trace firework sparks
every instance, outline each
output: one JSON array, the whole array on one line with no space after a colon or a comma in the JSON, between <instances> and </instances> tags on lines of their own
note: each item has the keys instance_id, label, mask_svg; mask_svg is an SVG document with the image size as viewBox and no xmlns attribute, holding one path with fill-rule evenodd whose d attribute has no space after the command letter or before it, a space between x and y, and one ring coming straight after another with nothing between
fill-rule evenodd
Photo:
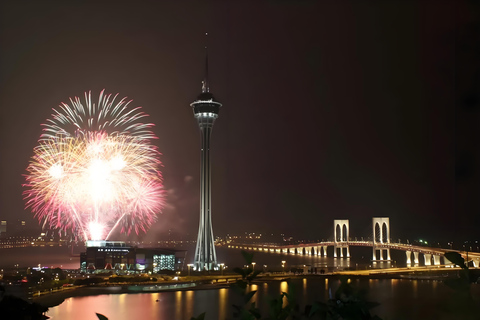
<instances>
[{"instance_id":1,"label":"firework sparks","mask_svg":"<svg viewBox=\"0 0 480 320\"><path fill-rule=\"evenodd\" d=\"M137 108L129 110L125 97L115 104L116 96L106 95L102 91L97 104L91 102L91 93L85 94L85 104L79 98L71 99L71 107L63 102L44 126L44 130L27 170L24 196L27 206L43 224L58 229L76 231L84 240L99 240L108 239L112 231L118 227L124 233L145 231L156 219L156 215L163 207L163 190L158 149L150 143L156 136L149 129L154 125L142 123L141 119L148 116Z\"/></svg>"}]
</instances>

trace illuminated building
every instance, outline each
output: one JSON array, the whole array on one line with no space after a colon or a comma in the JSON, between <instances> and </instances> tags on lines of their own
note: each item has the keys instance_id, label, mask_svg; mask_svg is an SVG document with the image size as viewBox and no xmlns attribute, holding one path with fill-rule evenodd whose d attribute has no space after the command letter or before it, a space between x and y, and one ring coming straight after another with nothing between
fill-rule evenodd
<instances>
[{"instance_id":1,"label":"illuminated building","mask_svg":"<svg viewBox=\"0 0 480 320\"><path fill-rule=\"evenodd\" d=\"M202 92L198 97L191 105L195 117L198 123L201 134L201 164L200 187L200 212L199 229L197 239L194 262L194 269L198 271L203 270L211 270L217 268L217 262L211 218L211 176L210 153L210 138L214 122L218 116L219 110L222 104L216 101L213 95L209 92L208 73L208 56L206 56L206 61L205 76L202 87Z\"/></svg>"},{"instance_id":2,"label":"illuminated building","mask_svg":"<svg viewBox=\"0 0 480 320\"><path fill-rule=\"evenodd\" d=\"M173 271L179 268L179 263L182 263L179 256L182 251L163 248L140 248L127 246L124 242L116 241L87 241L86 252L81 253L80 258L80 269L84 272L100 272L110 270L114 271L135 272L152 272L157 273L163 270L169 270Z\"/></svg>"}]
</instances>

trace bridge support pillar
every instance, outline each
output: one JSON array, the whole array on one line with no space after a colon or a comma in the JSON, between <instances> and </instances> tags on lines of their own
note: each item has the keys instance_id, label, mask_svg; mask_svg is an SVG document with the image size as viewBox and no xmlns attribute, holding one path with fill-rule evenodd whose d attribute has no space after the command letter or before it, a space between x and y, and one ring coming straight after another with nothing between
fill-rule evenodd
<instances>
[{"instance_id":1,"label":"bridge support pillar","mask_svg":"<svg viewBox=\"0 0 480 320\"><path fill-rule=\"evenodd\" d=\"M407 265L410 265L411 263L411 251L406 251L406 256L407 260L406 261Z\"/></svg>"},{"instance_id":2,"label":"bridge support pillar","mask_svg":"<svg viewBox=\"0 0 480 320\"><path fill-rule=\"evenodd\" d=\"M347 248L348 248L349 235L349 220L334 220L334 257L337 257L337 248L340 248L340 257L343 258L343 248ZM349 257L349 253L348 249L347 250L347 254L346 252L347 257Z\"/></svg>"},{"instance_id":3,"label":"bridge support pillar","mask_svg":"<svg viewBox=\"0 0 480 320\"><path fill-rule=\"evenodd\" d=\"M414 262L415 264L419 264L419 252L413 252L414 256Z\"/></svg>"},{"instance_id":4,"label":"bridge support pillar","mask_svg":"<svg viewBox=\"0 0 480 320\"><path fill-rule=\"evenodd\" d=\"M311 255L312 253L312 247L306 247L305 250L305 254L307 255Z\"/></svg>"},{"instance_id":5,"label":"bridge support pillar","mask_svg":"<svg viewBox=\"0 0 480 320\"><path fill-rule=\"evenodd\" d=\"M433 259L434 265L440 265L440 256L438 255L433 255Z\"/></svg>"},{"instance_id":6,"label":"bridge support pillar","mask_svg":"<svg viewBox=\"0 0 480 320\"><path fill-rule=\"evenodd\" d=\"M375 261L383 261L384 259L384 250L389 250L387 249L380 248L376 247L373 247L373 255L372 260ZM379 255L377 259L377 251Z\"/></svg>"},{"instance_id":7,"label":"bridge support pillar","mask_svg":"<svg viewBox=\"0 0 480 320\"><path fill-rule=\"evenodd\" d=\"M379 248L375 247L374 246L373 251L372 261L383 261L384 259L384 250L387 251L387 259L385 260L390 260L390 258L389 249ZM378 251L379 256L377 259L377 252Z\"/></svg>"},{"instance_id":8,"label":"bridge support pillar","mask_svg":"<svg viewBox=\"0 0 480 320\"><path fill-rule=\"evenodd\" d=\"M445 265L452 265L452 262L448 260L445 256L443 256L444 264Z\"/></svg>"},{"instance_id":9,"label":"bridge support pillar","mask_svg":"<svg viewBox=\"0 0 480 320\"><path fill-rule=\"evenodd\" d=\"M291 254L295 254L295 248L289 248L289 253Z\"/></svg>"},{"instance_id":10,"label":"bridge support pillar","mask_svg":"<svg viewBox=\"0 0 480 320\"><path fill-rule=\"evenodd\" d=\"M480 263L480 259L478 258L474 258L476 259L472 259L473 267L478 268Z\"/></svg>"},{"instance_id":11,"label":"bridge support pillar","mask_svg":"<svg viewBox=\"0 0 480 320\"><path fill-rule=\"evenodd\" d=\"M431 256L433 255L429 254L424 254L425 266L427 266L431 265Z\"/></svg>"},{"instance_id":12,"label":"bridge support pillar","mask_svg":"<svg viewBox=\"0 0 480 320\"><path fill-rule=\"evenodd\" d=\"M377 248L377 244L390 244L390 225L388 217L372 217L373 245L373 260L377 260L376 257L376 250L378 249L380 254L379 260L383 261L384 257L383 250L386 250L387 254L386 260L391 260L390 255L390 251L388 248L384 249L385 248Z\"/></svg>"},{"instance_id":13,"label":"bridge support pillar","mask_svg":"<svg viewBox=\"0 0 480 320\"><path fill-rule=\"evenodd\" d=\"M346 249L346 254L347 258L350 258L349 246L347 246Z\"/></svg>"},{"instance_id":14,"label":"bridge support pillar","mask_svg":"<svg viewBox=\"0 0 480 320\"><path fill-rule=\"evenodd\" d=\"M323 246L323 256L326 257L327 257L327 250L328 246Z\"/></svg>"}]
</instances>

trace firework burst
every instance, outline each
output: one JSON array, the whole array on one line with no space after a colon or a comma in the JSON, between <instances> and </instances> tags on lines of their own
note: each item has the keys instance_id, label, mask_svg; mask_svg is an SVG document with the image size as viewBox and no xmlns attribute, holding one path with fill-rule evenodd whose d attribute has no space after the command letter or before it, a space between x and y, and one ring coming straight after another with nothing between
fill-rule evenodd
<instances>
[{"instance_id":1,"label":"firework burst","mask_svg":"<svg viewBox=\"0 0 480 320\"><path fill-rule=\"evenodd\" d=\"M44 225L54 229L71 230L79 234L84 240L97 240L108 239L112 231L118 228L124 233L145 231L156 219L156 214L163 208L163 190L161 173L158 169L161 165L157 148L151 144L151 140L157 138L150 129L154 125L142 123L141 119L148 116L137 108L129 110L126 97L115 103L117 95L105 95L102 90L97 104L91 102L91 93L85 93L85 103L78 98L70 99L71 106L63 103L54 112L51 118L43 125L44 131L39 140L39 144L34 148L34 154L27 169L24 197L27 206Z\"/></svg>"}]
</instances>

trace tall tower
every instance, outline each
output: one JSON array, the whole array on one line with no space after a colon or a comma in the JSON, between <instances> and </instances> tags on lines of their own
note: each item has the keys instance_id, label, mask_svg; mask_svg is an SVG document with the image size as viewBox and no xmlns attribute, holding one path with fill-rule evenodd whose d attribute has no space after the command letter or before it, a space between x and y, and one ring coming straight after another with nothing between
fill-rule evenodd
<instances>
[{"instance_id":1,"label":"tall tower","mask_svg":"<svg viewBox=\"0 0 480 320\"><path fill-rule=\"evenodd\" d=\"M198 96L197 100L190 104L193 109L194 116L197 120L201 134L201 164L200 187L200 213L199 228L196 246L194 262L194 269L198 271L217 269L217 262L211 218L211 176L210 153L210 138L214 122L218 116L219 108L223 105L216 101L214 97L209 91L208 74L208 53L205 62L205 77L202 83L202 93Z\"/></svg>"}]
</instances>

